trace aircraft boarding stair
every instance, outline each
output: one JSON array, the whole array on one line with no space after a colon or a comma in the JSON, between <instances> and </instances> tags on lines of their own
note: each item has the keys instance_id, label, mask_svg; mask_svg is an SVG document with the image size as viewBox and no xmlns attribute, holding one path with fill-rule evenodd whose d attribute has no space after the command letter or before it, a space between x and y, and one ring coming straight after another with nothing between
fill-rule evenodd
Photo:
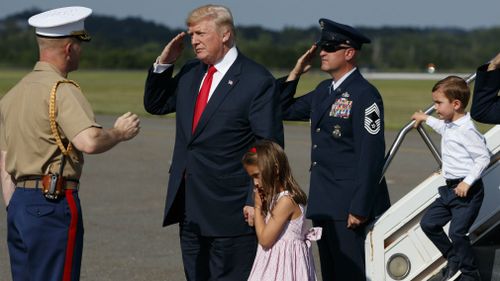
<instances>
[{"instance_id":1,"label":"aircraft boarding stair","mask_svg":"<svg viewBox=\"0 0 500 281\"><path fill-rule=\"evenodd\" d=\"M446 265L446 261L438 250L422 231L419 224L423 215L432 202L438 197L438 187L446 184L439 170L435 172L394 204L380 217L376 220L367 234L365 242L366 264L366 275L368 281L423 281L427 280L434 281L441 277L440 271ZM485 134L488 148L492 154L490 165L483 174L484 190L484 200L478 216L470 230L469 236L475 252L483 281L500 281L500 125L496 125ZM415 121L411 121L401 130L386 157L383 174L387 169L407 133L413 129ZM423 127L419 126L417 130L441 168L441 155ZM425 112L430 115L434 110L432 105ZM475 78L474 74L466 79L468 83Z\"/></svg>"},{"instance_id":2,"label":"aircraft boarding stair","mask_svg":"<svg viewBox=\"0 0 500 281\"><path fill-rule=\"evenodd\" d=\"M421 218L425 211L438 195L438 187L445 184L444 179L437 171L398 201L377 220L367 235L365 242L367 280L375 281L392 280L430 280L447 264L437 249L421 230L419 224ZM484 281L500 280L500 141L500 125L496 125L485 134L488 147L493 155L489 168L483 173L483 180L485 188L484 200L479 215L471 228L469 236L474 246L481 272Z\"/></svg>"}]
</instances>

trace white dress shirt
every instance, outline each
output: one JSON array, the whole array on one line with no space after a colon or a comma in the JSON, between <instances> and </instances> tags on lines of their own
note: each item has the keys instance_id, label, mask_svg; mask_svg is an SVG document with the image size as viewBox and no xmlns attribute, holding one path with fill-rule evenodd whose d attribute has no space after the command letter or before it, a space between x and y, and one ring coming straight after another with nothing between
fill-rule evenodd
<instances>
[{"instance_id":1,"label":"white dress shirt","mask_svg":"<svg viewBox=\"0 0 500 281\"><path fill-rule=\"evenodd\" d=\"M483 171L488 165L490 161L490 153L487 148L483 135L478 132L471 119L468 113L454 122L446 122L431 116L428 117L426 123L438 133L442 135L441 144L441 152L443 165L442 170L444 179L453 179L464 178L464 182L471 185L480 178Z\"/></svg>"},{"instance_id":2,"label":"white dress shirt","mask_svg":"<svg viewBox=\"0 0 500 281\"><path fill-rule=\"evenodd\" d=\"M337 81L333 81L332 79L332 85L331 83L332 90L336 90L347 78L348 77L358 68L356 67L354 68L344 75Z\"/></svg>"},{"instance_id":3,"label":"white dress shirt","mask_svg":"<svg viewBox=\"0 0 500 281\"><path fill-rule=\"evenodd\" d=\"M234 45L225 55L221 60L213 66L218 70L214 74L212 82L210 89L208 100L210 99L213 93L224 76L237 58L238 52ZM172 64L160 64L156 62L153 65L153 73L161 73L174 65ZM200 89L206 76L206 72L200 84Z\"/></svg>"}]
</instances>

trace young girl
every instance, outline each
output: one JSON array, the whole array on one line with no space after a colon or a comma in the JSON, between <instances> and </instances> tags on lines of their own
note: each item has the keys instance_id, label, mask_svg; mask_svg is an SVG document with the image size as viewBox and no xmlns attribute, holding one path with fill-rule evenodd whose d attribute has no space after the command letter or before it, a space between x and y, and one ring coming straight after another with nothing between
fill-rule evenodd
<instances>
[{"instance_id":1,"label":"young girl","mask_svg":"<svg viewBox=\"0 0 500 281\"><path fill-rule=\"evenodd\" d=\"M307 199L306 195L300 188L293 177L286 155L280 146L270 141L260 141L244 155L242 162L246 170L253 180L255 188L255 211L254 224L259 244L253 266L248 280L282 280L299 281L316 280L315 270L310 241L317 240L321 237L321 228L316 228L306 231L305 226L304 208Z\"/></svg>"}]
</instances>

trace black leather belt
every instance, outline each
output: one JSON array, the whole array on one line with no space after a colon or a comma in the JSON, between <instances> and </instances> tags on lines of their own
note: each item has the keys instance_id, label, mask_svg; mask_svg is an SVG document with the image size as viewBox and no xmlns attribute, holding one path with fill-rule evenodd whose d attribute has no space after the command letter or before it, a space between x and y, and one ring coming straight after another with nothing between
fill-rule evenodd
<instances>
[{"instance_id":1,"label":"black leather belt","mask_svg":"<svg viewBox=\"0 0 500 281\"><path fill-rule=\"evenodd\" d=\"M459 178L457 179L446 179L446 185L450 188L454 188L461 182L466 178Z\"/></svg>"}]
</instances>

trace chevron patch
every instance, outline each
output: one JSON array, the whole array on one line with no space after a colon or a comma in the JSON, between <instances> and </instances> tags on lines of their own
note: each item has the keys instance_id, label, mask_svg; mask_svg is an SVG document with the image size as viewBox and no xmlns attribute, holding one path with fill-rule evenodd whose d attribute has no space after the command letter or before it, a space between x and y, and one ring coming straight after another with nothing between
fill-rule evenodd
<instances>
[{"instance_id":1,"label":"chevron patch","mask_svg":"<svg viewBox=\"0 0 500 281\"><path fill-rule=\"evenodd\" d=\"M365 109L365 111L364 126L368 133L374 135L378 133L379 133L381 127L380 112L380 111L376 103L373 103L372 105Z\"/></svg>"}]
</instances>

